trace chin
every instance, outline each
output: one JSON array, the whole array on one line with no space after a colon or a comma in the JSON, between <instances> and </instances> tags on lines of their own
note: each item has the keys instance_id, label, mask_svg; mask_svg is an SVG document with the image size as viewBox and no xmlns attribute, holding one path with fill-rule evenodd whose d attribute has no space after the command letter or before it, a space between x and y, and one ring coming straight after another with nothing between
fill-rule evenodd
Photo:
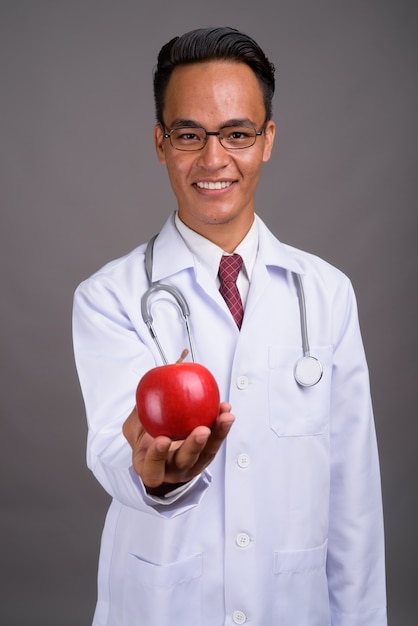
<instances>
[{"instance_id":1,"label":"chin","mask_svg":"<svg viewBox=\"0 0 418 626\"><path fill-rule=\"evenodd\" d=\"M201 213L198 217L203 223L217 225L228 224L241 217L242 217L243 213L241 210L221 209L217 208L212 211L208 210Z\"/></svg>"}]
</instances>

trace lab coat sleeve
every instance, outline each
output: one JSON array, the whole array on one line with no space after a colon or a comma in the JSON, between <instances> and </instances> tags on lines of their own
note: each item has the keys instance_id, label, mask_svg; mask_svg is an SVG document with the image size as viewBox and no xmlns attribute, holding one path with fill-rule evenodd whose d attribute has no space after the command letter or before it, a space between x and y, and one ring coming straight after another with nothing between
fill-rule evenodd
<instances>
[{"instance_id":1,"label":"lab coat sleeve","mask_svg":"<svg viewBox=\"0 0 418 626\"><path fill-rule=\"evenodd\" d=\"M379 464L375 429L369 387L369 376L360 333L355 297L350 283L345 283L344 292L338 295L336 336L333 371L330 444L331 452L330 519L327 568L332 626L387 626L386 607L383 523Z\"/></svg>"},{"instance_id":2,"label":"lab coat sleeve","mask_svg":"<svg viewBox=\"0 0 418 626\"><path fill-rule=\"evenodd\" d=\"M106 491L122 504L150 513L171 517L183 512L198 504L211 480L210 472L206 471L184 488L168 498L154 498L148 495L141 480L132 467L132 450L122 432L122 425L134 406L136 387L141 376L155 365L154 359L135 329L129 309L129 299L123 303L105 274L99 278L93 277L82 283L75 293L73 311L73 337L76 364L85 404L88 427L87 464Z\"/></svg>"}]
</instances>

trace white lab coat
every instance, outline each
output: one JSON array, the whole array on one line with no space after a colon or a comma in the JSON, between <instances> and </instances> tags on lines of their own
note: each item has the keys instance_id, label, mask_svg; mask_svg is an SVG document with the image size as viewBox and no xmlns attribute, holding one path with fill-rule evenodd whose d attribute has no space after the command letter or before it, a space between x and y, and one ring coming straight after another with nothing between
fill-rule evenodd
<instances>
[{"instance_id":1,"label":"white lab coat","mask_svg":"<svg viewBox=\"0 0 418 626\"><path fill-rule=\"evenodd\" d=\"M144 269L144 245L100 270L77 289L74 306L74 340L76 361L86 406L88 425L88 465L113 499L104 527L99 564L99 593L93 626L230 626L247 623L256 626L386 626L382 509L378 459L367 368L359 329L355 300L350 282L342 273L318 258L280 243L259 219L259 251L253 272L242 329L238 330L220 294L195 261L169 217L155 244L153 278L177 286L188 300L197 359L212 371L219 385L222 399L231 403L236 420L220 453L208 468L186 491L163 500L149 497L131 466L131 450L120 429L134 404L136 384L146 371L162 362L140 314L140 299L148 285ZM311 353L323 362L324 376L315 387L301 388L294 380L293 367L302 352L298 301L291 270L303 274ZM162 345L174 363L188 342L177 307L164 292L154 300L152 312Z\"/></svg>"}]
</instances>

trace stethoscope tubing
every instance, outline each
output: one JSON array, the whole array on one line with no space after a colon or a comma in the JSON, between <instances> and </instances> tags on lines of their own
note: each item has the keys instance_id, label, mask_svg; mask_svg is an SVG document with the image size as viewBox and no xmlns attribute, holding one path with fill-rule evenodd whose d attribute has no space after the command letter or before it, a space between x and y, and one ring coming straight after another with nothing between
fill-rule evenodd
<instances>
[{"instance_id":1,"label":"stethoscope tubing","mask_svg":"<svg viewBox=\"0 0 418 626\"><path fill-rule=\"evenodd\" d=\"M158 349L161 357L164 364L168 364L168 360L162 347L153 324L153 318L148 305L148 302L151 295L159 291L164 291L170 293L177 303L179 307L183 317L187 332L191 358L195 363L195 354L191 331L189 322L190 312L189 307L186 300L180 291L176 288L168 284L152 281L153 249L154 243L157 236L156 234L148 243L145 254L145 265L148 281L150 285L149 289L144 293L141 299L141 314Z\"/></svg>"}]
</instances>

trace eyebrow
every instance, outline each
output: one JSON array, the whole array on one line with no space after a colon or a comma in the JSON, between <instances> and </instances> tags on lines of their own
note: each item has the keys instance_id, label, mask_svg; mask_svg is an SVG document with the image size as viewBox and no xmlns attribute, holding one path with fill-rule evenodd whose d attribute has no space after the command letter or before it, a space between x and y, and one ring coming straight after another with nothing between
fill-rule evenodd
<instances>
[{"instance_id":1,"label":"eyebrow","mask_svg":"<svg viewBox=\"0 0 418 626\"><path fill-rule=\"evenodd\" d=\"M178 118L172 122L171 129L182 128L205 128L200 122L194 120ZM219 128L224 128L236 126L244 126L255 127L254 122L248 118L233 118L223 123Z\"/></svg>"}]
</instances>

